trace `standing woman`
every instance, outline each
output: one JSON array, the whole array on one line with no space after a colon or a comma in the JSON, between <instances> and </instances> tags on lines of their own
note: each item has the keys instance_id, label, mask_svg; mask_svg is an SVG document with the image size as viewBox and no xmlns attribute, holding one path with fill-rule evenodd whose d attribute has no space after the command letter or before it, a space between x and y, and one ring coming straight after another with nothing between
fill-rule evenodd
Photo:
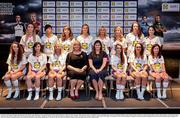
<instances>
[{"instance_id":1,"label":"standing woman","mask_svg":"<svg viewBox=\"0 0 180 118\"><path fill-rule=\"evenodd\" d=\"M15 42L13 42L10 47L10 53L6 63L8 64L8 71L5 75L4 80L6 87L7 85L8 91L8 96L7 94L6 99L10 99L11 98L12 90L12 85L13 83L13 85L15 88L15 93L13 97L13 98L17 98L18 97L20 92L19 89L18 82L18 78L22 76L22 75L26 73L24 72L25 66L27 62L26 63L26 58L23 54L23 49L20 45L19 43ZM11 85L11 81L12 83Z\"/></svg>"},{"instance_id":2,"label":"standing woman","mask_svg":"<svg viewBox=\"0 0 180 118\"><path fill-rule=\"evenodd\" d=\"M99 30L96 40L100 40L102 44L102 48L104 52L105 51L108 55L109 54L110 50L109 50L111 46L110 38L107 36L107 32L105 27L103 26L102 25L99 29Z\"/></svg>"},{"instance_id":3,"label":"standing woman","mask_svg":"<svg viewBox=\"0 0 180 118\"><path fill-rule=\"evenodd\" d=\"M92 49L93 38L90 34L89 27L87 24L83 24L81 28L81 31L80 36L77 37L77 39L80 43L82 48L82 52L83 51L87 53L87 55L89 55Z\"/></svg>"},{"instance_id":4,"label":"standing woman","mask_svg":"<svg viewBox=\"0 0 180 118\"><path fill-rule=\"evenodd\" d=\"M107 76L107 66L108 56L102 49L102 45L101 41L97 40L96 40L94 44L92 52L90 53L88 61L89 61L90 70L89 72L90 78L92 81L94 87L96 91L95 99L102 100L103 96L102 91L105 79L105 76Z\"/></svg>"},{"instance_id":5,"label":"standing woman","mask_svg":"<svg viewBox=\"0 0 180 118\"><path fill-rule=\"evenodd\" d=\"M161 48L158 44L154 44L156 45L153 45L151 52L151 55L149 57L149 61L151 66L150 75L155 78L157 91L157 97L161 99L162 98L162 99L166 99L167 97L166 91L169 83L168 78L168 74L166 72L164 59L162 55L161 54ZM163 89L162 96L161 95L161 80L163 83Z\"/></svg>"},{"instance_id":6,"label":"standing woman","mask_svg":"<svg viewBox=\"0 0 180 118\"><path fill-rule=\"evenodd\" d=\"M48 63L50 63L50 71L48 75L49 81L49 90L50 94L49 96L49 100L53 100L53 86L55 81L56 81L58 89L58 94L56 98L56 100L61 100L62 86L62 80L65 75L65 67L66 55L62 52L62 48L60 47L60 43L56 42L54 46L54 54L51 55L49 59Z\"/></svg>"},{"instance_id":7,"label":"standing woman","mask_svg":"<svg viewBox=\"0 0 180 118\"><path fill-rule=\"evenodd\" d=\"M35 42L41 42L41 40L39 36L37 34L36 36L35 30L33 24L28 24L27 27L26 34L22 36L21 41L20 39L20 44L23 46L25 53L26 58L28 58L29 55L32 54L33 50L33 46Z\"/></svg>"},{"instance_id":8,"label":"standing woman","mask_svg":"<svg viewBox=\"0 0 180 118\"><path fill-rule=\"evenodd\" d=\"M145 53L148 57L151 53L151 49L154 44L157 44L161 46L160 38L159 37L154 35L155 31L155 28L153 26L149 26L147 34L147 37L145 37L145 48L146 46L145 51Z\"/></svg>"},{"instance_id":9,"label":"standing woman","mask_svg":"<svg viewBox=\"0 0 180 118\"><path fill-rule=\"evenodd\" d=\"M126 39L124 38L122 28L119 26L118 26L114 28L114 37L111 38L112 44L112 51L116 50L115 49L115 45L118 43L122 43L120 44L122 45L125 52L126 52L127 46Z\"/></svg>"},{"instance_id":10,"label":"standing woman","mask_svg":"<svg viewBox=\"0 0 180 118\"><path fill-rule=\"evenodd\" d=\"M135 46L134 54L130 56L128 61L130 64L131 69L132 69L130 73L130 74L135 80L136 89L137 93L138 99L142 100L144 99L143 95L144 97L144 92L147 85L147 79L148 75L146 71L147 71L147 58L145 54L144 56L144 49L142 44L141 43L137 43ZM141 90L140 92L140 88L141 86Z\"/></svg>"},{"instance_id":11,"label":"standing woman","mask_svg":"<svg viewBox=\"0 0 180 118\"><path fill-rule=\"evenodd\" d=\"M70 76L70 95L71 99L77 99L81 96L79 96L79 92L78 91L81 86L84 82L84 81L86 78L86 73L88 62L88 58L86 53L82 51L81 50L81 45L79 41L75 40L73 44L73 51L69 53L68 54L66 59L67 75L69 78ZM74 89L75 87L75 91Z\"/></svg>"},{"instance_id":12,"label":"standing woman","mask_svg":"<svg viewBox=\"0 0 180 118\"><path fill-rule=\"evenodd\" d=\"M117 87L116 95L116 99L122 99L120 100L124 99L124 96L123 91L125 87L127 74L126 75L127 65L127 59L124 53L123 46L120 44L118 42L115 46L115 55L112 55L111 58L111 64L113 71L113 75L116 79L116 89Z\"/></svg>"},{"instance_id":13,"label":"standing woman","mask_svg":"<svg viewBox=\"0 0 180 118\"><path fill-rule=\"evenodd\" d=\"M42 53L42 47L40 43L38 42L36 42L33 47L33 53L29 56L28 60L29 64L29 70L27 76L26 85L27 83L28 93L29 93L27 99L25 100L31 100L32 96L32 80L35 80L35 96L34 100L38 100L39 99L40 85L40 79L46 74L45 70L47 61L47 57L46 55Z\"/></svg>"},{"instance_id":14,"label":"standing woman","mask_svg":"<svg viewBox=\"0 0 180 118\"><path fill-rule=\"evenodd\" d=\"M134 53L134 49L136 44L139 43L143 44L144 46L144 36L142 32L141 33L141 28L138 22L133 22L132 26L131 27L130 33L128 33L126 37L127 47L128 45L127 51L127 55L128 57L132 54Z\"/></svg>"},{"instance_id":15,"label":"standing woman","mask_svg":"<svg viewBox=\"0 0 180 118\"><path fill-rule=\"evenodd\" d=\"M64 51L64 52L66 55L73 50L70 48L72 48L72 44L74 40L72 31L70 27L66 26L64 26L62 34L60 40L61 45L62 43L62 47Z\"/></svg>"},{"instance_id":16,"label":"standing woman","mask_svg":"<svg viewBox=\"0 0 180 118\"><path fill-rule=\"evenodd\" d=\"M57 43L57 39L58 40L56 35L53 34L52 30L52 26L48 24L47 25L46 24L44 29L45 31L45 35L43 35L41 39L42 39L42 43L44 51L43 49L43 51L49 58L51 54L52 55L54 52L54 45L56 41Z\"/></svg>"}]
</instances>

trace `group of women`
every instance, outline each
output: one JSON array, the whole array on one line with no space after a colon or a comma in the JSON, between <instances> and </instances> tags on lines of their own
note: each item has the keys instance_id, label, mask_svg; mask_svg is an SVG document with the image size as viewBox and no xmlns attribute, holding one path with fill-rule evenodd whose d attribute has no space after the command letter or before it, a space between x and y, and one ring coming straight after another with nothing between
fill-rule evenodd
<instances>
[{"instance_id":1,"label":"group of women","mask_svg":"<svg viewBox=\"0 0 180 118\"><path fill-rule=\"evenodd\" d=\"M17 98L20 94L18 84L18 78L26 74L26 82L28 94L27 100L32 100L32 91L35 90L35 95L34 100L39 100L40 84L41 86L40 79L45 76L48 75L49 100L54 100L54 84L57 84L58 93L55 100L61 100L62 86L62 80L65 76L70 78L70 95L71 99L78 99L80 95L79 93L79 89L82 85L86 77L89 76L96 93L94 98L101 101L103 98L102 90L104 85L105 78L108 74L107 68L111 65L112 70L110 74L116 79L116 99L124 99L123 91L125 88L127 76L131 76L134 78L137 92L138 99L142 101L147 84L147 79L149 75L155 78L158 98L167 99L166 91L168 84L168 76L165 69L164 59L161 53L161 44L159 39L160 38L154 35L155 29L151 25L148 29L148 36L146 37L142 34L140 26L138 22L133 22L130 33L125 36L124 38L122 29L120 26L114 27L114 36L110 39L106 32L106 28L103 26L100 27L97 37L93 38L90 34L89 26L86 24L82 25L81 34L76 38L74 38L70 27L64 26L62 34L59 39L53 34L51 25L46 24L45 29L46 34L40 38L35 32L33 24L28 24L26 34L21 39L20 43L16 42L11 43L10 52L7 63L9 65L8 70L4 77L4 81L8 89L8 94L6 98L8 99L12 98L12 86L15 86L15 93L13 98ZM161 81L163 90L161 93Z\"/></svg>"}]
</instances>

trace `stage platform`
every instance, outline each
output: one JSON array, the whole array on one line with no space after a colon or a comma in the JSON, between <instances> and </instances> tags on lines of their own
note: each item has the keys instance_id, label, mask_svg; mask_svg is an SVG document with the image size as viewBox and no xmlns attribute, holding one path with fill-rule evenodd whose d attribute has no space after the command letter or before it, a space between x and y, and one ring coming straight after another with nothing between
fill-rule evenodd
<instances>
[{"instance_id":1,"label":"stage platform","mask_svg":"<svg viewBox=\"0 0 180 118\"><path fill-rule=\"evenodd\" d=\"M147 99L142 101L137 100L134 98L127 98L123 101L118 101L114 99L115 91L112 92L112 97L103 97L105 98L101 101L98 101L94 99L94 94L95 94L93 90L92 89L90 98L86 97L83 89L80 93L80 99L76 100L72 100L69 98L67 96L60 101L54 101L56 100L50 101L43 97L36 101L32 100L33 101L26 101L27 94L26 92L25 97L18 100L10 99L12 100L6 100L5 97L7 94L7 89L6 87L3 93L3 97L0 97L0 109L173 109L180 108L180 85L179 81L172 81L173 98L169 98L168 100L161 100L157 98L150 98L150 93L146 92L145 98ZM168 89L168 96L171 97L170 95L170 91ZM22 92L21 90L21 96L23 93ZM104 93L105 95L105 90Z\"/></svg>"}]
</instances>

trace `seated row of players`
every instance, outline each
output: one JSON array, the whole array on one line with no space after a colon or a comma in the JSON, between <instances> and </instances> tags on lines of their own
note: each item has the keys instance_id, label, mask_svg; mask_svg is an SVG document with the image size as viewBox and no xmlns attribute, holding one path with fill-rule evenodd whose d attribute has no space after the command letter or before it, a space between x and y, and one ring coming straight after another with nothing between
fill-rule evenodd
<instances>
[{"instance_id":1,"label":"seated row of players","mask_svg":"<svg viewBox=\"0 0 180 118\"><path fill-rule=\"evenodd\" d=\"M114 38L115 40L112 47L112 50L108 50L111 48L111 43L107 40L109 39L106 35L106 31L104 27L101 27L99 31L99 35L98 39L94 41L89 32L89 28L87 24L83 25L82 28L81 35L75 40L69 27L65 26L62 35L61 40L58 40L55 35L52 34L52 28L49 24L45 26L46 35L42 37L42 42L37 35L33 35L33 25L29 24L27 28L27 34L22 37L20 44L16 43L11 44L10 53L7 63L9 64L9 69L5 76L5 83L8 88L8 92L7 99L11 98L12 90L12 83L15 88L15 93L13 98L17 98L19 95L18 78L24 74L23 70L28 61L29 63L29 68L26 81L29 95L28 94L27 100L32 100L32 94L33 86L32 80L35 81L35 96L34 100L39 99L40 84L40 80L46 73L46 64L50 62L50 71L48 74L50 96L49 94L49 100L53 100L53 86L55 81L57 82L58 94L56 100L61 100L62 83L62 79L66 74L71 78L70 83L70 97L73 99L79 98L78 90L83 83L86 76L89 75L91 79L96 92L95 98L99 100L103 99L102 90L105 76L107 75L107 64L111 59L111 63L114 77L117 78L116 84L117 90L116 95L116 99L124 99L123 91L125 87L126 80L127 74L126 75L127 70L129 71L131 76L135 78L135 82L137 91L138 99L142 100L144 99L143 95L147 84L147 79L148 73L156 79L157 94L158 98L167 98L166 94L166 90L168 86L168 76L165 70L164 61L161 51L160 42L154 34L154 28L150 26L148 31L149 33L148 37L141 39L142 35L140 31L139 26L136 21L132 26L132 32L128 34L126 40L122 34L122 30L119 26L115 28ZM163 92L161 96L161 89L160 91L161 84L161 80L163 80ZM21 45L19 44L23 45L25 52L23 57L23 50ZM127 58L125 52L127 47ZM109 58L108 55L111 51L111 55ZM130 68L126 69L129 63ZM44 47L44 53L41 51ZM126 45L127 41L131 42ZM150 70L147 68L150 67ZM41 43L43 46L42 48Z\"/></svg>"}]
</instances>

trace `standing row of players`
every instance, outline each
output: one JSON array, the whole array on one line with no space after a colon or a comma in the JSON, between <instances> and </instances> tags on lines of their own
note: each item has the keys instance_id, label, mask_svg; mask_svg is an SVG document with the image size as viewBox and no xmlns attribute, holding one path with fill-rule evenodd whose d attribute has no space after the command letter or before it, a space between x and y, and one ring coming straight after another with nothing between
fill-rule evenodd
<instances>
[{"instance_id":1,"label":"standing row of players","mask_svg":"<svg viewBox=\"0 0 180 118\"><path fill-rule=\"evenodd\" d=\"M7 99L11 98L12 90L12 83L15 88L15 93L13 98L17 98L19 95L18 78L24 74L23 71L28 61L29 65L26 81L28 91L29 95L28 94L27 100L31 100L33 87L32 80L35 81L35 96L34 100L39 99L40 84L40 80L46 73L48 76L49 84L49 92L50 90L49 100L53 100L53 86L55 81L57 81L58 93L56 100L61 100L62 82L62 78L67 75L71 78L70 83L70 95L72 99L79 98L79 94L78 90L83 83L86 76L89 75L91 79L96 92L95 98L99 100L103 99L102 90L105 76L107 76L107 63L110 62L112 69L112 75L117 79L116 84L117 91L116 94L116 99L124 99L123 91L125 87L127 72L135 79L136 88L138 97L138 99L142 100L144 99L143 95L147 84L147 79L148 75L153 76L156 80L157 93L158 98L167 98L166 91L168 84L168 76L165 69L163 56L161 54L161 43L159 37L154 35L155 29L151 25L148 29L148 36L144 37L138 22L134 22L131 28L131 32L124 38L122 32L122 28L118 26L114 29L114 35L111 39L107 36L105 27L102 26L99 30L98 36L95 40L90 34L89 27L86 23L82 27L81 34L76 38L74 38L70 27L66 26L63 29L62 35L59 40L52 32L52 28L49 24L45 26L45 31L46 33L40 40L39 36L34 33L34 27L32 24L28 24L26 33L21 39L20 44L15 42L11 45L10 52L7 62L9 66L8 72L5 75L5 83L8 88L9 92L8 91ZM45 71L47 62L50 64L50 69L49 74ZM161 96L161 80L163 80L163 92Z\"/></svg>"}]
</instances>

